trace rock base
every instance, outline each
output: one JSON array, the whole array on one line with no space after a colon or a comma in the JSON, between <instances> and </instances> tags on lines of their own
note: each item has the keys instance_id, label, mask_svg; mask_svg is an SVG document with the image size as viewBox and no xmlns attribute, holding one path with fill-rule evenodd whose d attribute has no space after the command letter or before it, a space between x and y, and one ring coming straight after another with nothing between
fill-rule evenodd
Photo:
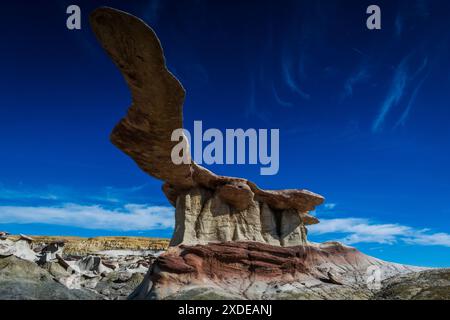
<instances>
[{"instance_id":1,"label":"rock base","mask_svg":"<svg viewBox=\"0 0 450 320\"><path fill-rule=\"evenodd\" d=\"M157 259L142 283L129 298L134 299L369 299L374 293L367 285L367 271L370 266L380 269L381 280L397 275L421 270L416 268L385 262L365 255L353 248L336 243L314 244L286 248L253 242L225 242L227 243L188 246L184 245L172 248Z\"/></svg>"}]
</instances>

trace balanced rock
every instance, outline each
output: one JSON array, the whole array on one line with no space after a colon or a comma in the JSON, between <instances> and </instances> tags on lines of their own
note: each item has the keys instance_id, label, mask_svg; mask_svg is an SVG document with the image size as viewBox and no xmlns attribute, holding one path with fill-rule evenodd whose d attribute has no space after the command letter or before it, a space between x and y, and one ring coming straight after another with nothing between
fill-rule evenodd
<instances>
[{"instance_id":1,"label":"balanced rock","mask_svg":"<svg viewBox=\"0 0 450 320\"><path fill-rule=\"evenodd\" d=\"M307 242L307 226L320 222L309 213L325 201L322 196L306 190L264 190L249 180L216 175L193 161L190 154L183 154L185 161L176 165L171 158L172 150L180 141L172 141L172 133L183 128L183 105L186 92L180 83L167 68L161 44L152 29L141 20L127 13L109 8L99 8L90 15L91 26L100 43L122 73L131 92L132 102L125 117L114 127L110 138L113 144L133 159L144 172L163 181L162 189L168 200L175 208L175 228L168 252L159 256L140 285L130 297L136 299L300 299L304 298L321 299L367 299L374 295L366 284L366 272L369 267L380 268L384 278L418 270L385 262L364 255L355 249L335 243L316 245ZM188 143L187 138L183 136L183 142Z\"/></svg>"},{"instance_id":2,"label":"balanced rock","mask_svg":"<svg viewBox=\"0 0 450 320\"><path fill-rule=\"evenodd\" d=\"M127 13L109 8L101 8L94 11L90 17L91 26L97 38L122 73L131 91L132 103L126 115L112 131L111 140L118 148L131 157L143 171L156 178L165 181L162 188L170 203L176 207L175 231L170 245L231 241L253 241L282 246L306 244L306 225L318 223L317 219L307 214L324 201L323 196L304 190L263 190L254 183L245 179L219 176L193 162L190 154L185 155L189 163L176 164L172 162L171 155L172 150L178 142L172 141L171 136L174 131L183 127L183 107L185 91L181 84L167 69L161 45L154 31L141 20Z\"/></svg>"}]
</instances>

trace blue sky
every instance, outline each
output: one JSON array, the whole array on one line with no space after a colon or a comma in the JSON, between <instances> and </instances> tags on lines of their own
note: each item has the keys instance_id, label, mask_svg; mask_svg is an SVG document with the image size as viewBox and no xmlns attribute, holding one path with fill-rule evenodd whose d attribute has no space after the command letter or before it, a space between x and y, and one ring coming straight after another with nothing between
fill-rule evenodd
<instances>
[{"instance_id":1,"label":"blue sky","mask_svg":"<svg viewBox=\"0 0 450 320\"><path fill-rule=\"evenodd\" d=\"M68 31L65 26L67 1L49 1L35 6L24 0L1 4L0 32L4 45L0 53L0 96L0 228L14 233L74 235L138 235L170 237L174 212L160 190L161 183L141 172L133 162L109 142L109 132L125 113L131 99L121 75L96 42L87 22L88 14L97 6L106 5L125 10L142 18L155 29L164 47L169 68L182 82L187 91L184 118L185 128L192 129L194 120L202 120L204 128L280 128L280 172L275 176L259 176L259 166L239 165L208 166L217 173L245 177L269 189L305 188L326 196L327 204L318 208L316 214L323 222L309 231L312 241L339 240L352 245L371 255L396 262L432 266L450 266L450 173L447 166L450 161L450 59L450 3L444 0L366 1L362 0L318 1L202 1L141 1L76 1L82 11L82 31ZM368 31L365 25L366 7L377 3L382 9L382 31Z\"/></svg>"}]
</instances>

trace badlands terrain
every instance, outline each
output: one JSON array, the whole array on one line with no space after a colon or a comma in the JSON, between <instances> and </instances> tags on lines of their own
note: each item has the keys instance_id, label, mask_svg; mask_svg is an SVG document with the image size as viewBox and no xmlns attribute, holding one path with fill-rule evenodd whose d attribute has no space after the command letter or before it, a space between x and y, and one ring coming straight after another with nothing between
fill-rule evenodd
<instances>
[{"instance_id":1,"label":"badlands terrain","mask_svg":"<svg viewBox=\"0 0 450 320\"><path fill-rule=\"evenodd\" d=\"M94 238L29 236L9 236L4 233L0 238L0 299L77 299L99 300L108 299L126 299L131 292L140 284L155 258L168 247L168 240L132 237L102 237Z\"/></svg>"},{"instance_id":2,"label":"badlands terrain","mask_svg":"<svg viewBox=\"0 0 450 320\"><path fill-rule=\"evenodd\" d=\"M212 243L205 245L182 245L168 249L169 240L131 237L100 237L96 238L24 236L10 236L0 232L0 299L91 300L156 299L280 299L299 300L312 299L317 300L356 299L360 300L377 299L450 299L450 269L427 269L386 262L366 255L353 248L334 242L306 245L286 248L253 242ZM380 269L381 284L379 288L367 286L367 269L370 265Z\"/></svg>"},{"instance_id":3,"label":"badlands terrain","mask_svg":"<svg viewBox=\"0 0 450 320\"><path fill-rule=\"evenodd\" d=\"M162 191L175 209L175 228L172 240L136 238L98 238L88 239L74 238L11 236L0 232L0 299L259 299L263 300L286 299L292 300L315 299L450 299L450 271L446 269L428 269L387 262L366 255L354 248L335 242L316 244L307 240L309 226L320 222L312 213L326 200L321 195L302 189L267 190L244 178L220 176L192 161L190 153L184 154L186 162L175 164L170 156L177 143L171 139L173 131L183 128L183 105L186 92L182 85L167 68L161 43L153 30L140 19L122 11L110 8L98 8L90 16L91 27L99 42L124 76L130 90L133 101L125 116L114 128L110 137L112 143L135 161L139 168L152 177L162 181Z\"/></svg>"}]
</instances>

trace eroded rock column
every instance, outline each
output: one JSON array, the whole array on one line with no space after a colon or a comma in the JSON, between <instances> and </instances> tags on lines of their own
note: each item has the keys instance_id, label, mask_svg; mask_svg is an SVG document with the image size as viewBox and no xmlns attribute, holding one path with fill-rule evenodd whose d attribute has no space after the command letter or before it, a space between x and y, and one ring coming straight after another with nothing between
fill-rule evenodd
<instances>
[{"instance_id":1,"label":"eroded rock column","mask_svg":"<svg viewBox=\"0 0 450 320\"><path fill-rule=\"evenodd\" d=\"M194 188L179 195L176 200L175 227L174 234L171 241L171 246L183 244L189 245L198 244L206 244L212 242L245 241L252 241L281 246L295 246L307 243L305 222L301 213L294 209L282 210L274 210L266 204L252 199L246 209L238 209L221 198L220 193L202 188Z\"/></svg>"}]
</instances>

